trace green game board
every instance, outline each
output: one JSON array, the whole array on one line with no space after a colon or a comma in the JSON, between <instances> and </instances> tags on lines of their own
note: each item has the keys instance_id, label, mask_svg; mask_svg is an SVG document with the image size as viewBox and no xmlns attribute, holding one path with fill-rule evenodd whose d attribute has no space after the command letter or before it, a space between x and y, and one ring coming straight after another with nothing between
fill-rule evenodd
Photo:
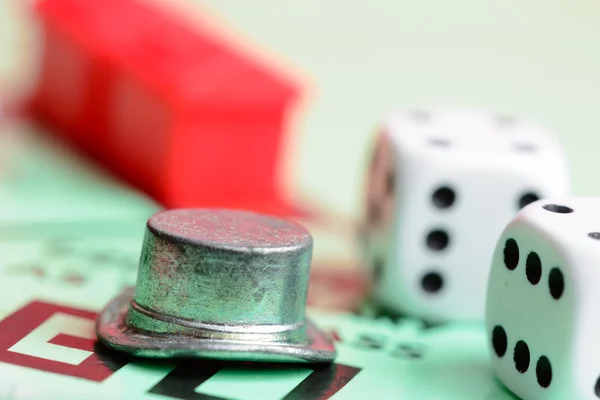
<instances>
[{"instance_id":1,"label":"green game board","mask_svg":"<svg viewBox=\"0 0 600 400\"><path fill-rule=\"evenodd\" d=\"M0 146L13 149L13 154L3 167L0 187L0 399L17 400L48 399L238 399L242 400L297 399L362 399L367 398L396 399L513 399L493 377L488 358L485 334L481 325L446 325L426 328L416 320L369 319L348 313L338 313L309 309L309 313L318 325L336 338L339 356L332 366L231 364L208 362L175 362L135 359L112 353L94 342L94 314L126 286L134 284L145 220L159 207L142 196L111 180L63 147L29 127L22 126L17 129L20 134L2 134Z\"/></svg>"}]
</instances>

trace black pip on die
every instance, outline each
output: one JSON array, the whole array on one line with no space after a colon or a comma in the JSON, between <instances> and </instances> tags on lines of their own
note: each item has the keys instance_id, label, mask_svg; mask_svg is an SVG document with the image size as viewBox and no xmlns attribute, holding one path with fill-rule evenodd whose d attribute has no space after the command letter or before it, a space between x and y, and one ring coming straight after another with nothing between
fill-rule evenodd
<instances>
[{"instance_id":1,"label":"black pip on die","mask_svg":"<svg viewBox=\"0 0 600 400\"><path fill-rule=\"evenodd\" d=\"M509 389L524 400L543 399L553 400L576 399L600 399L600 320L598 316L600 308L600 198L568 198L537 201L525 208L507 227L499 239L493 259L489 282L486 316L486 327L489 338L493 366L498 377Z\"/></svg>"},{"instance_id":2,"label":"black pip on die","mask_svg":"<svg viewBox=\"0 0 600 400\"><path fill-rule=\"evenodd\" d=\"M382 307L394 312L416 316L434 322L453 320L483 320L486 289L492 253L499 235L510 219L524 206L541 198L567 195L569 184L567 164L559 143L555 136L530 121L501 117L473 110L438 109L438 110L396 113L385 122L378 136L368 180L365 219L361 236L365 258L372 271L373 300Z\"/></svg>"}]
</instances>

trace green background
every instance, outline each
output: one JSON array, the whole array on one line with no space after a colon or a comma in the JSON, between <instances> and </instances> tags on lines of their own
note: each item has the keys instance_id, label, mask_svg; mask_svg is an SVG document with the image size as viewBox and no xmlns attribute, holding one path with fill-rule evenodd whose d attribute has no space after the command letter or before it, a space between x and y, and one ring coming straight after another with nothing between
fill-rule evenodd
<instances>
[{"instance_id":1,"label":"green background","mask_svg":"<svg viewBox=\"0 0 600 400\"><path fill-rule=\"evenodd\" d=\"M292 181L296 190L346 214L355 215L360 207L360 195L370 136L381 119L393 109L405 107L454 106L479 107L533 118L556 132L562 140L572 167L575 194L600 194L600 181L595 177L600 164L596 149L600 146L600 37L600 3L595 0L465 0L443 1L372 0L357 2L337 0L273 1L211 0L197 3L206 7L251 41L282 57L312 79L318 91L302 122L296 148L289 154L295 173ZM9 86L23 69L27 40L15 34L23 31L21 0L0 0L0 69L5 77L0 88Z\"/></svg>"}]
</instances>

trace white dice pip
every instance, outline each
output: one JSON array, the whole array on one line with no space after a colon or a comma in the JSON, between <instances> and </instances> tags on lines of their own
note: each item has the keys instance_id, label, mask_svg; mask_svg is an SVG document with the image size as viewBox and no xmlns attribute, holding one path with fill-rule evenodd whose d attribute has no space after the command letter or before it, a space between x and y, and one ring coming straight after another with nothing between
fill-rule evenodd
<instances>
[{"instance_id":1,"label":"white dice pip","mask_svg":"<svg viewBox=\"0 0 600 400\"><path fill-rule=\"evenodd\" d=\"M543 399L553 400L576 399L600 399L600 319L598 315L600 302L600 198L584 198L548 199L536 202L524 208L506 228L499 239L493 259L488 288L486 312L486 324L493 366L498 377L509 389L524 400Z\"/></svg>"},{"instance_id":2,"label":"white dice pip","mask_svg":"<svg viewBox=\"0 0 600 400\"><path fill-rule=\"evenodd\" d=\"M382 307L396 313L416 316L432 322L455 320L483 320L486 287L493 250L501 231L523 206L541 198L567 195L569 185L567 164L558 140L554 135L530 121L494 115L483 111L459 109L438 109L427 111L408 111L395 113L383 125L378 136L367 185L366 214L362 232L364 253L372 271L373 300Z\"/></svg>"}]
</instances>

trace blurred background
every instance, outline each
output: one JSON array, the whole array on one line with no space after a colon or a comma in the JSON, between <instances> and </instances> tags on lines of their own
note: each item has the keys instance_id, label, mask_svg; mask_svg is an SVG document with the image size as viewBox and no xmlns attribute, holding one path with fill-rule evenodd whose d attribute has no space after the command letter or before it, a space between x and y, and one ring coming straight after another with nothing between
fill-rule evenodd
<instances>
[{"instance_id":1,"label":"blurred background","mask_svg":"<svg viewBox=\"0 0 600 400\"><path fill-rule=\"evenodd\" d=\"M289 183L295 192L348 216L356 217L360 210L364 176L372 135L383 117L395 108L445 105L478 107L515 114L534 119L557 133L562 140L572 167L574 189L577 194L600 194L600 181L595 177L600 165L597 149L600 144L600 32L600 5L596 0L492 1L460 0L449 2L426 0L415 2L378 0L356 3L334 0L325 2L310 0L300 2L259 0L250 2L220 0L192 2L194 8L235 31L246 40L302 75L312 86L310 99L298 120L297 135L285 158L291 163ZM0 89L3 96L22 87L22 77L33 69L31 54L35 41L33 26L22 1L0 0Z\"/></svg>"}]
</instances>

